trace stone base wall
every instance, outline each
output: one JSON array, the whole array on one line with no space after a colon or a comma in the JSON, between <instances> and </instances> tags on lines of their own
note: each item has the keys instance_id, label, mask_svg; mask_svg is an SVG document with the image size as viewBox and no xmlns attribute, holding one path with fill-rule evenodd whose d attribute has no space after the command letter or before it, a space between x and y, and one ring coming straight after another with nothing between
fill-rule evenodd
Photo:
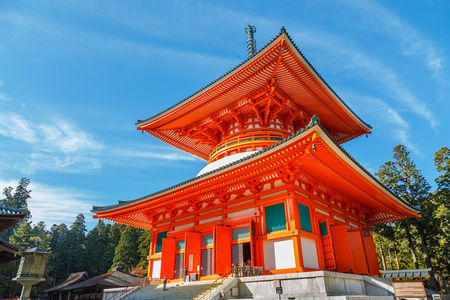
<instances>
[{"instance_id":1,"label":"stone base wall","mask_svg":"<svg viewBox=\"0 0 450 300\"><path fill-rule=\"evenodd\" d=\"M279 295L276 292L276 288L281 286L283 290L282 299L359 299L394 299L394 295L392 287L389 283L382 279L365 276L324 271L318 271L316 272L311 272L249 277L240 277L238 285L239 293L239 298L268 299L279 299ZM234 298L228 293L228 298Z\"/></svg>"}]
</instances>

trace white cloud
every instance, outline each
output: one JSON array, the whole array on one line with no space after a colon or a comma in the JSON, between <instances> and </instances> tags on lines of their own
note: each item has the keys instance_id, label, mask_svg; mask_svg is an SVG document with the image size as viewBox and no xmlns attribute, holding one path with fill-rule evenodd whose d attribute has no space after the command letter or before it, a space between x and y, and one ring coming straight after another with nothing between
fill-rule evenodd
<instances>
[{"instance_id":1,"label":"white cloud","mask_svg":"<svg viewBox=\"0 0 450 300\"><path fill-rule=\"evenodd\" d=\"M326 33L315 31L308 32L295 32L295 36L305 44L307 43L321 49L328 59L333 60L333 64L337 65L340 70L350 69L355 76L363 76L371 81L381 85L385 90L393 101L398 101L405 105L409 110L427 121L434 130L438 124L437 118L433 114L428 108L425 102L419 101L407 87L403 83L394 71L386 66L376 58L365 54L351 46L352 45L341 39Z\"/></svg>"},{"instance_id":2,"label":"white cloud","mask_svg":"<svg viewBox=\"0 0 450 300\"><path fill-rule=\"evenodd\" d=\"M413 152L417 154L420 154L418 149L411 140L409 133L409 123L394 109L384 102L382 100L370 97L358 97L358 100L352 100L361 102L361 107L369 109L371 114L374 119L378 119L379 124L383 124L389 128L389 130L385 130L384 134L390 135L391 138L399 143L404 145ZM354 97L353 95L348 98Z\"/></svg>"},{"instance_id":3,"label":"white cloud","mask_svg":"<svg viewBox=\"0 0 450 300\"><path fill-rule=\"evenodd\" d=\"M104 147L90 135L74 127L63 121L52 124L43 124L38 126L43 137L43 146L45 150L53 151L51 149L57 149L62 152L67 154L72 153L76 153L82 151L91 151L98 152Z\"/></svg>"},{"instance_id":4,"label":"white cloud","mask_svg":"<svg viewBox=\"0 0 450 300\"><path fill-rule=\"evenodd\" d=\"M91 203L95 201L91 191L82 191L69 188L52 186L40 183L36 183L32 181L28 187L31 191L31 197L28 201L28 207L31 212L32 217L31 221L35 224L40 221L44 221L48 230L54 224L64 223L69 226L74 222L77 215L81 213L86 217L86 223L91 225L97 222L91 218L90 208L92 208ZM8 181L0 179L0 189L10 186L14 188L17 186L17 182L10 180Z\"/></svg>"},{"instance_id":5,"label":"white cloud","mask_svg":"<svg viewBox=\"0 0 450 300\"><path fill-rule=\"evenodd\" d=\"M93 222L91 216L90 210L94 199L91 192L87 192L60 187L53 187L48 185L32 182L30 185L32 199L27 201L32 215L32 221L35 223L42 221L46 222L48 228L55 224L66 223L68 226L74 222L77 215L81 213L85 216L87 222Z\"/></svg>"},{"instance_id":6,"label":"white cloud","mask_svg":"<svg viewBox=\"0 0 450 300\"><path fill-rule=\"evenodd\" d=\"M129 158L158 159L173 161L193 161L197 159L196 157L183 153L183 152L168 148L162 149L150 149L141 151L137 150L123 149L116 149L111 153L115 156L117 156Z\"/></svg>"},{"instance_id":7,"label":"white cloud","mask_svg":"<svg viewBox=\"0 0 450 300\"><path fill-rule=\"evenodd\" d=\"M0 86L3 86L3 81L0 80Z\"/></svg>"},{"instance_id":8,"label":"white cloud","mask_svg":"<svg viewBox=\"0 0 450 300\"><path fill-rule=\"evenodd\" d=\"M23 116L10 112L5 112L3 116L0 119L0 135L12 138L16 140L20 140L28 143L32 143L38 140L32 126L29 123Z\"/></svg>"},{"instance_id":9,"label":"white cloud","mask_svg":"<svg viewBox=\"0 0 450 300\"><path fill-rule=\"evenodd\" d=\"M0 93L0 100L7 101L12 100L12 98L4 94Z\"/></svg>"},{"instance_id":10,"label":"white cloud","mask_svg":"<svg viewBox=\"0 0 450 300\"><path fill-rule=\"evenodd\" d=\"M405 85L401 81L393 71L386 67L376 59L364 55L360 53L353 53L353 63L359 67L364 69L364 72L370 75L374 81L378 81L383 84L384 87L387 87L392 99L397 99L402 102L413 112L427 121L434 130L438 124L437 118L432 113L424 102L419 101Z\"/></svg>"},{"instance_id":11,"label":"white cloud","mask_svg":"<svg viewBox=\"0 0 450 300\"><path fill-rule=\"evenodd\" d=\"M442 72L443 66L446 61L445 57L440 54L438 49L433 42L423 36L424 35L380 4L373 1L356 1L346 0L347 4L360 12L359 24L365 24L371 27L369 29L381 31L384 34L391 37L400 43L403 54L407 56L414 55L419 57L427 68L432 71L435 79L446 85L448 84L447 80Z\"/></svg>"},{"instance_id":12,"label":"white cloud","mask_svg":"<svg viewBox=\"0 0 450 300\"><path fill-rule=\"evenodd\" d=\"M27 164L22 167L28 174L38 170L54 170L60 172L78 172L88 170L93 170L101 168L101 161L98 156L103 148L103 144L95 139L92 135L86 132L74 125L69 124L68 122L55 120L51 122L40 123L39 121L35 121L27 120L24 116L11 112L7 112L0 120L0 135L31 144L25 149L30 149L29 153L24 155L25 159L22 160Z\"/></svg>"}]
</instances>

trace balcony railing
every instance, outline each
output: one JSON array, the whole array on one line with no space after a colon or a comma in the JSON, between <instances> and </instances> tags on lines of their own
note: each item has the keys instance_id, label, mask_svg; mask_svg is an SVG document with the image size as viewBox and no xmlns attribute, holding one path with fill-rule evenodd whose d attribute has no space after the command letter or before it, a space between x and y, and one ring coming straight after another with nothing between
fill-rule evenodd
<instances>
[{"instance_id":1,"label":"balcony railing","mask_svg":"<svg viewBox=\"0 0 450 300\"><path fill-rule=\"evenodd\" d=\"M236 277L259 276L264 275L264 271L263 267L253 266L233 266L232 269L232 274Z\"/></svg>"},{"instance_id":2,"label":"balcony railing","mask_svg":"<svg viewBox=\"0 0 450 300\"><path fill-rule=\"evenodd\" d=\"M228 151L248 145L248 147L259 146L269 146L272 144L278 143L288 135L281 132L268 132L266 133L252 133L244 134L237 136L233 138L227 139L218 144L213 150L210 155L210 162L212 162L215 157L223 152Z\"/></svg>"}]
</instances>

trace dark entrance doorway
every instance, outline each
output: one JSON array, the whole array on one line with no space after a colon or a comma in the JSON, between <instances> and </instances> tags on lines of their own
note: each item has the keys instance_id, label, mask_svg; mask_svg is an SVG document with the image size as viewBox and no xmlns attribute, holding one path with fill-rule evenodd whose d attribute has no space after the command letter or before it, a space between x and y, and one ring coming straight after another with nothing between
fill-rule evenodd
<instances>
[{"instance_id":1,"label":"dark entrance doorway","mask_svg":"<svg viewBox=\"0 0 450 300\"><path fill-rule=\"evenodd\" d=\"M175 255L175 263L174 278L177 279L182 278L183 276L184 258L184 253L180 253Z\"/></svg>"},{"instance_id":2,"label":"dark entrance doorway","mask_svg":"<svg viewBox=\"0 0 450 300\"><path fill-rule=\"evenodd\" d=\"M243 266L247 261L251 260L251 257L250 244L248 241L247 243L235 244L232 245L232 262L234 265L238 264L239 266Z\"/></svg>"},{"instance_id":3,"label":"dark entrance doorway","mask_svg":"<svg viewBox=\"0 0 450 300\"><path fill-rule=\"evenodd\" d=\"M206 276L213 275L213 249L211 248L207 249L205 249L201 251L201 276Z\"/></svg>"}]
</instances>

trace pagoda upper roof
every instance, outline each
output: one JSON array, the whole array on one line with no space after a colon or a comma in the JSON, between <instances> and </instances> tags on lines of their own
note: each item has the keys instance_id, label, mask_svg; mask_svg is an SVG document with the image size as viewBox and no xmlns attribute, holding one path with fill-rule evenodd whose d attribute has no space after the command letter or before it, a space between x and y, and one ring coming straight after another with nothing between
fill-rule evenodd
<instances>
[{"instance_id":1,"label":"pagoda upper roof","mask_svg":"<svg viewBox=\"0 0 450 300\"><path fill-rule=\"evenodd\" d=\"M145 120L138 120L136 129L145 131L161 140L207 161L212 149L211 145L203 144L191 138L180 133L180 129L192 125L209 117L223 116L225 110L231 105L240 107L244 97L251 97L252 92L267 85L268 80L276 79L276 87L284 93L288 98L309 115L317 114L322 121L323 125L338 143L344 143L361 135L370 133L371 127L359 118L346 104L318 73L294 43L283 27L279 34L258 52L222 76L183 100L162 112ZM206 124L198 124L202 126Z\"/></svg>"},{"instance_id":2,"label":"pagoda upper roof","mask_svg":"<svg viewBox=\"0 0 450 300\"><path fill-rule=\"evenodd\" d=\"M138 120L136 129L145 131L161 140L207 161L212 148L210 145L202 144L191 138L180 134L180 129L200 121L205 118L223 114L222 110L234 104L238 106L243 97L248 96L257 89L265 86L268 80L275 78L279 89L292 101L309 115L318 114L323 124L338 143L343 143L362 135L370 132L371 127L359 118L347 105L318 73L294 43L283 27L277 36L254 55L206 86L178 103L158 114L145 120Z\"/></svg>"},{"instance_id":3,"label":"pagoda upper roof","mask_svg":"<svg viewBox=\"0 0 450 300\"><path fill-rule=\"evenodd\" d=\"M319 121L311 123L303 129L274 145L214 170L152 194L131 201L121 201L117 204L103 207L94 206L92 212L96 214L95 218L103 218L121 223L131 223L135 226L145 228L152 227L144 212L185 201L190 197L196 197L196 193L205 193L209 188L217 190L221 186L229 186L231 180L250 180L239 177L264 175L267 170L272 171L298 159L298 154L309 153L300 159L302 172L327 184L329 188L347 196L351 199L357 199L357 202L373 212L369 222L372 226L395 221L400 219L419 216L420 209L412 206L400 199L382 184L353 158L338 144ZM304 147L305 143L310 145L313 140L317 151L312 152ZM327 190L327 186L323 186L319 189ZM231 174L241 174L242 176Z\"/></svg>"}]
</instances>

